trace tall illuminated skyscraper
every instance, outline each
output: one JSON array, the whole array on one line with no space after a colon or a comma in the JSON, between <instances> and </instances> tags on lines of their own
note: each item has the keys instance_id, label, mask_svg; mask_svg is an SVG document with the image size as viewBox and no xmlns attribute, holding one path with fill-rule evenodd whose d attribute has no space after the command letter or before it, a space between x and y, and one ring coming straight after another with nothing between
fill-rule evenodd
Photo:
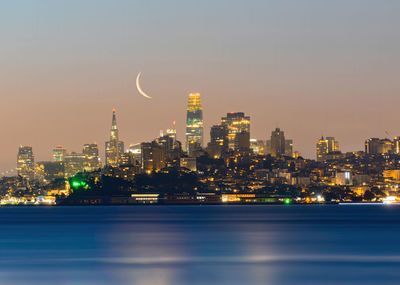
<instances>
[{"instance_id":1,"label":"tall illuminated skyscraper","mask_svg":"<svg viewBox=\"0 0 400 285\"><path fill-rule=\"evenodd\" d=\"M101 167L101 162L100 162L98 146L95 142L91 144L84 144L82 153L85 157L85 167L84 167L86 171L93 171Z\"/></svg>"},{"instance_id":2,"label":"tall illuminated skyscraper","mask_svg":"<svg viewBox=\"0 0 400 285\"><path fill-rule=\"evenodd\" d=\"M18 175L19 175L24 178L29 180L33 180L34 178L34 158L33 151L31 146L20 146L19 149L17 157L17 169Z\"/></svg>"},{"instance_id":3,"label":"tall illuminated skyscraper","mask_svg":"<svg viewBox=\"0 0 400 285\"><path fill-rule=\"evenodd\" d=\"M325 156L327 155L329 151L328 150L328 141L322 136L320 140L317 143L316 147L317 161L323 161L325 160Z\"/></svg>"},{"instance_id":4,"label":"tall illuminated skyscraper","mask_svg":"<svg viewBox=\"0 0 400 285\"><path fill-rule=\"evenodd\" d=\"M323 135L320 140L318 142L316 146L317 156L317 161L325 161L328 154L339 152L339 145L338 141L336 141L334 137L328 137L324 138Z\"/></svg>"},{"instance_id":5,"label":"tall illuminated skyscraper","mask_svg":"<svg viewBox=\"0 0 400 285\"><path fill-rule=\"evenodd\" d=\"M57 145L53 150L53 161L57 162L61 162L64 161L64 157L66 153L66 149L60 145Z\"/></svg>"},{"instance_id":6,"label":"tall illuminated skyscraper","mask_svg":"<svg viewBox=\"0 0 400 285\"><path fill-rule=\"evenodd\" d=\"M250 149L250 117L245 115L243 112L229 112L226 117L221 118L221 125L226 126L227 130L228 140L228 148L231 150L239 150L239 148L245 148Z\"/></svg>"},{"instance_id":7,"label":"tall illuminated skyscraper","mask_svg":"<svg viewBox=\"0 0 400 285\"><path fill-rule=\"evenodd\" d=\"M116 110L114 109L113 108L112 125L110 133L110 139L105 145L106 164L110 166L115 167L119 166L120 158L121 154L125 153L124 152L124 144L123 142L119 140L119 131L117 126L116 115Z\"/></svg>"},{"instance_id":8,"label":"tall illuminated skyscraper","mask_svg":"<svg viewBox=\"0 0 400 285\"><path fill-rule=\"evenodd\" d=\"M199 93L190 93L189 95L187 111L186 134L186 150L190 155L190 149L203 148L203 135L204 131L203 126L203 116L202 109L201 98Z\"/></svg>"}]
</instances>

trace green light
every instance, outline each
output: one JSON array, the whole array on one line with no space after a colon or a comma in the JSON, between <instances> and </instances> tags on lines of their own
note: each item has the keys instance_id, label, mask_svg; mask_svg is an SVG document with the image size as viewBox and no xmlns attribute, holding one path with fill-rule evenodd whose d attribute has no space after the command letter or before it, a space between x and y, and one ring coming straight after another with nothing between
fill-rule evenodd
<instances>
[{"instance_id":1,"label":"green light","mask_svg":"<svg viewBox=\"0 0 400 285\"><path fill-rule=\"evenodd\" d=\"M78 188L80 185L81 187L81 182L77 181L73 181L72 184L73 187Z\"/></svg>"},{"instance_id":2,"label":"green light","mask_svg":"<svg viewBox=\"0 0 400 285\"><path fill-rule=\"evenodd\" d=\"M89 187L89 186L85 181L79 180L73 180L71 183L71 187L75 189L77 189L81 187L85 188L83 189L88 189Z\"/></svg>"},{"instance_id":3,"label":"green light","mask_svg":"<svg viewBox=\"0 0 400 285\"><path fill-rule=\"evenodd\" d=\"M284 202L286 204L290 204L291 203L290 199L285 199Z\"/></svg>"}]
</instances>

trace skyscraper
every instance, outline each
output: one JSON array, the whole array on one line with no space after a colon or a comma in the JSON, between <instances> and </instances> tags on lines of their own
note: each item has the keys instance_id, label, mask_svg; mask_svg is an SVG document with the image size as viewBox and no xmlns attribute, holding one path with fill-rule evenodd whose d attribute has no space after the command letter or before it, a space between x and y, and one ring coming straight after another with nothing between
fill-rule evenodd
<instances>
[{"instance_id":1,"label":"skyscraper","mask_svg":"<svg viewBox=\"0 0 400 285\"><path fill-rule=\"evenodd\" d=\"M396 154L400 154L400 137L395 137L393 141L393 152Z\"/></svg>"},{"instance_id":2,"label":"skyscraper","mask_svg":"<svg viewBox=\"0 0 400 285\"><path fill-rule=\"evenodd\" d=\"M278 157L276 156L281 156L285 154L285 139L284 132L279 129L281 128L276 128L274 132L273 130L271 134L270 147L270 152L271 156Z\"/></svg>"},{"instance_id":3,"label":"skyscraper","mask_svg":"<svg viewBox=\"0 0 400 285\"><path fill-rule=\"evenodd\" d=\"M317 157L317 161L324 161L327 159L327 155L339 152L339 145L338 141L336 141L334 137L328 137L324 138L323 135L320 140L318 142L316 146Z\"/></svg>"},{"instance_id":4,"label":"skyscraper","mask_svg":"<svg viewBox=\"0 0 400 285\"><path fill-rule=\"evenodd\" d=\"M320 140L317 143L316 147L317 161L324 161L325 159L326 154L328 154L328 141L322 136Z\"/></svg>"},{"instance_id":5,"label":"skyscraper","mask_svg":"<svg viewBox=\"0 0 400 285\"><path fill-rule=\"evenodd\" d=\"M365 141L365 152L369 154L384 154L388 153L393 152L393 142L388 139L370 138Z\"/></svg>"},{"instance_id":6,"label":"skyscraper","mask_svg":"<svg viewBox=\"0 0 400 285\"><path fill-rule=\"evenodd\" d=\"M106 164L110 166L115 167L119 166L120 159L120 155L125 152L124 151L124 144L123 142L119 140L119 133L117 125L116 116L116 110L114 109L113 108L112 125L110 133L110 141L106 142L105 147L106 160Z\"/></svg>"},{"instance_id":7,"label":"skyscraper","mask_svg":"<svg viewBox=\"0 0 400 285\"><path fill-rule=\"evenodd\" d=\"M339 142L334 139L336 138L332 137L326 137L326 139L328 142L328 151L329 153L338 152L339 150Z\"/></svg>"},{"instance_id":8,"label":"skyscraper","mask_svg":"<svg viewBox=\"0 0 400 285\"><path fill-rule=\"evenodd\" d=\"M190 93L189 95L187 111L186 134L186 151L190 154L190 149L203 148L203 117L201 99L199 93Z\"/></svg>"},{"instance_id":9,"label":"skyscraper","mask_svg":"<svg viewBox=\"0 0 400 285\"><path fill-rule=\"evenodd\" d=\"M226 117L221 118L221 125L227 126L228 138L228 148L231 150L239 150L240 147L245 148L250 148L250 117L245 115L243 112L229 112Z\"/></svg>"},{"instance_id":10,"label":"skyscraper","mask_svg":"<svg viewBox=\"0 0 400 285\"><path fill-rule=\"evenodd\" d=\"M225 125L213 125L210 130L210 137L211 139L207 147L207 151L210 156L214 158L219 158L221 157L227 152L228 148L228 133L227 126Z\"/></svg>"},{"instance_id":11,"label":"skyscraper","mask_svg":"<svg viewBox=\"0 0 400 285\"><path fill-rule=\"evenodd\" d=\"M99 169L101 166L101 162L100 162L98 145L95 143L91 143L93 144L86 144L83 146L83 150L82 152L85 157L85 162L84 167L86 171L93 171Z\"/></svg>"},{"instance_id":12,"label":"skyscraper","mask_svg":"<svg viewBox=\"0 0 400 285\"><path fill-rule=\"evenodd\" d=\"M66 153L66 149L60 145L57 145L53 150L53 161L57 162L61 162L64 161L64 157Z\"/></svg>"},{"instance_id":13,"label":"skyscraper","mask_svg":"<svg viewBox=\"0 0 400 285\"><path fill-rule=\"evenodd\" d=\"M64 160L65 178L68 178L73 176L77 174L77 173L84 172L85 170L85 165L86 159L85 155L80 153L70 152L65 155Z\"/></svg>"},{"instance_id":14,"label":"skyscraper","mask_svg":"<svg viewBox=\"0 0 400 285\"><path fill-rule=\"evenodd\" d=\"M31 146L20 146L19 149L17 157L17 171L20 176L28 180L33 180L34 178L34 158L33 151Z\"/></svg>"}]
</instances>

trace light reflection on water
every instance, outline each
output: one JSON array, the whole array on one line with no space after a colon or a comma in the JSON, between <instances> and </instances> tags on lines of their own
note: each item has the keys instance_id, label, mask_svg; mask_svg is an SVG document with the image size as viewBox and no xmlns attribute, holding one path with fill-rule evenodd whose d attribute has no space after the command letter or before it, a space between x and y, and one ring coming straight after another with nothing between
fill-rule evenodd
<instances>
[{"instance_id":1,"label":"light reflection on water","mask_svg":"<svg viewBox=\"0 0 400 285\"><path fill-rule=\"evenodd\" d=\"M167 206L133 207L60 207L0 208L0 284L153 284L157 285L196 284L393 284L399 279L400 253L400 206L366 205L343 206L337 205L315 206L293 206Z\"/></svg>"}]
</instances>

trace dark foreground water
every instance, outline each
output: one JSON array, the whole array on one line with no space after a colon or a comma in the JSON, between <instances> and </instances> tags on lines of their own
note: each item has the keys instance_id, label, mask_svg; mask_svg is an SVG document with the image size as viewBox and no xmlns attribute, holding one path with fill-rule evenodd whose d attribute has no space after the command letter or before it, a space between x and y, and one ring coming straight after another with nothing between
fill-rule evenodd
<instances>
[{"instance_id":1,"label":"dark foreground water","mask_svg":"<svg viewBox=\"0 0 400 285\"><path fill-rule=\"evenodd\" d=\"M400 284L400 206L370 205L291 206L159 206L129 207L36 207L0 208L0 284L132 284L155 285L205 284Z\"/></svg>"}]
</instances>

